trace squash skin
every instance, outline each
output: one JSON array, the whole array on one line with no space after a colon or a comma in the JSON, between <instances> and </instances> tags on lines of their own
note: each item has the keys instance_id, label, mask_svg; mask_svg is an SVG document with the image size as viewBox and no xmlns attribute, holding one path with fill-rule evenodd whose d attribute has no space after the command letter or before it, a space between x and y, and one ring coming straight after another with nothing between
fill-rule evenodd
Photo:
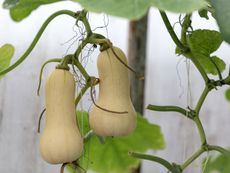
<instances>
[{"instance_id":1,"label":"squash skin","mask_svg":"<svg viewBox=\"0 0 230 173\"><path fill-rule=\"evenodd\" d=\"M100 82L99 85L99 96L96 104L105 109L118 112L129 112L127 113L115 113L109 112L102 110L94 105L89 115L90 126L97 135L104 136L125 136L131 133L135 129L136 125L136 113L130 98L130 85L128 75L128 70L117 58L114 54L111 48L101 52L98 57L97 63ZM127 64L127 59L125 55L122 50L116 47L112 47L114 51L123 62Z\"/></svg>"},{"instance_id":2,"label":"squash skin","mask_svg":"<svg viewBox=\"0 0 230 173\"><path fill-rule=\"evenodd\" d=\"M46 120L45 128L40 140L40 151L43 159L49 163L54 164L59 164L64 163L71 162L79 158L83 150L83 139L79 131L76 120L75 107L74 101L75 93L75 83L73 75L68 71L61 69L55 69L48 78L46 82L45 88Z\"/></svg>"}]
</instances>

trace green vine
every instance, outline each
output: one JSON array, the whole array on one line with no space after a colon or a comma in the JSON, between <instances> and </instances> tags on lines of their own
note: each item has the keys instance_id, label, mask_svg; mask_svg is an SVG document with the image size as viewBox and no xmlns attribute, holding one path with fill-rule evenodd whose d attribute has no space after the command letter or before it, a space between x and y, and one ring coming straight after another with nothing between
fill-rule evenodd
<instances>
[{"instance_id":1,"label":"green vine","mask_svg":"<svg viewBox=\"0 0 230 173\"><path fill-rule=\"evenodd\" d=\"M39 81L37 91L37 95L39 96L40 89L42 80L42 76L44 69L47 64L55 62L59 62L60 64L61 60L62 59L55 58L57 59L51 59L42 64L42 66L40 70L39 79Z\"/></svg>"},{"instance_id":2,"label":"green vine","mask_svg":"<svg viewBox=\"0 0 230 173\"><path fill-rule=\"evenodd\" d=\"M66 15L70 16L74 18L76 18L76 14L74 12L67 10L62 10L58 11L53 14L49 17L47 19L43 24L36 35L32 42L28 48L22 56L12 65L5 69L1 71L0 72L0 76L5 74L9 72L15 68L23 62L28 56L32 51L36 45L44 31L48 25L52 20L58 16L62 15Z\"/></svg>"},{"instance_id":3,"label":"green vine","mask_svg":"<svg viewBox=\"0 0 230 173\"><path fill-rule=\"evenodd\" d=\"M194 121L198 130L200 137L201 143L201 147L186 160L183 164L179 165L171 163L161 158L149 155L145 155L136 153L131 153L130 155L141 159L150 160L158 163L167 168L170 172L175 173L181 173L195 160L202 154L209 151L217 151L229 157L230 157L230 152L222 147L218 146L209 145L207 141L205 131L203 127L202 123L199 117L200 111L207 96L212 89L225 85L230 85L230 76L227 76L224 80L216 64L215 66L217 69L219 77L219 80L211 80L207 75L204 69L200 63L191 51L187 39L187 34L188 30L191 26L191 14L185 14L184 20L182 24L181 35L181 39L178 38L171 25L169 21L165 12L164 11L160 11L161 16L168 31L172 39L177 47L177 52L178 52L191 60L200 73L205 83L205 87L196 105L194 110L191 109L187 110L183 108L176 106L169 106L147 105L147 109L154 111L168 112L169 111L173 112L177 112L185 116Z\"/></svg>"},{"instance_id":4,"label":"green vine","mask_svg":"<svg viewBox=\"0 0 230 173\"><path fill-rule=\"evenodd\" d=\"M208 144L204 128L200 119L200 111L208 95L214 88L223 86L224 85L230 85L230 75L223 79L221 73L216 64L214 65L217 69L219 77L219 80L213 80L209 78L203 67L191 50L188 43L187 36L189 28L191 28L191 14L186 14L183 21L181 31L181 38L179 39L172 27L165 12L164 11L160 11L161 16L166 27L172 39L176 45L178 52L187 58L189 58L195 66L204 80L205 86L203 91L200 96L194 109L188 108L187 109L172 105L168 106L150 105L147 106L147 109L154 111L172 112L176 112L181 114L194 122L198 130L200 137L201 144L200 148L187 159L184 163L180 164L171 163L164 159L159 157L140 153L130 152L129 155L136 158L148 160L156 162L162 165L166 168L173 173L181 173L195 160L202 154L209 151L217 151L229 157L230 157L230 153L225 149L221 147ZM88 89L94 86L99 83L98 79L92 76L90 76L80 62L79 57L82 51L87 44L92 44L96 46L100 46L100 50L102 51L109 48L112 48L112 43L106 38L102 35L93 32L88 21L87 16L87 11L83 10L76 13L66 10L61 10L51 15L43 24L30 45L23 55L12 65L5 69L0 72L0 76L9 72L15 68L23 62L28 56L34 48L44 31L50 22L56 17L62 15L67 15L73 17L76 21L76 25L78 25L78 22L82 22L84 25L86 31L86 35L74 53L66 56L62 59L51 59L44 63L42 66L40 74L38 89L37 93L39 94L39 90L41 85L42 73L45 65L52 62L56 62L60 63L56 68L63 68L69 70L68 64L74 65L81 73L85 80L85 84L78 95L75 100L75 105L77 106L82 97ZM84 140L86 143L93 134L91 130L85 137ZM127 66L132 72L133 70Z\"/></svg>"}]
</instances>

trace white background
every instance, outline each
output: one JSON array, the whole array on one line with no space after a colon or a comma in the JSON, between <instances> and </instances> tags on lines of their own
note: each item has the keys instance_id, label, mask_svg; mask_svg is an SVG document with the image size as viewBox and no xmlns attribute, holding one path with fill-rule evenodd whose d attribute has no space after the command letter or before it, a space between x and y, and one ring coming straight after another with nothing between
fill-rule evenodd
<instances>
[{"instance_id":1,"label":"white background","mask_svg":"<svg viewBox=\"0 0 230 173\"><path fill-rule=\"evenodd\" d=\"M54 20L46 30L36 47L24 63L13 71L7 74L4 78L0 79L0 172L3 173L32 173L42 173L59 172L60 165L56 166L50 165L44 162L41 158L38 151L39 135L36 131L39 115L44 106L44 86L42 85L40 98L36 94L39 71L43 62L51 58L59 58L64 56L71 42L62 45L76 34L73 30L74 20L67 16L61 16ZM149 19L147 56L145 105L150 104L189 106L194 107L198 98L204 87L203 81L193 65L186 65L185 59L174 54L175 47L166 30L156 9L151 9ZM160 125L164 134L167 146L163 151L158 152L148 151L163 157L170 161L180 163L199 147L199 136L193 123L181 116L175 113L162 113L145 111L145 116L152 122ZM62 2L52 5L48 5L41 7L37 10L28 18L19 23L13 22L10 18L7 10L0 9L0 45L7 43L13 44L16 48L13 63L20 57L32 41L39 28L47 17L54 12L61 9L78 10L82 8L75 3L69 2ZM229 117L230 108L229 103L225 100L224 95L225 87L216 91L212 91L208 97L201 111L201 118L204 123L204 127L207 132L208 141L212 144L218 144L226 147L230 146L229 130L230 116ZM116 46L120 46L127 54L128 21L123 19L109 16L108 36ZM199 28L208 28L217 30L216 21L201 19L195 14L193 18L194 20L194 29ZM167 172L162 167L151 162L144 162L142 169L142 173L150 173L148 172L160 173ZM88 72L93 75L97 76L96 67L96 57L99 51L95 51L88 60L86 66ZM226 44L222 44L221 49L214 54L221 56L229 65L230 60L229 55L230 47ZM90 14L90 22L94 28L103 25L104 15L96 14ZM87 95L80 104L79 109L88 110L91 104L89 96ZM186 173L201 172L199 166L200 161L198 161L185 171ZM45 69L44 80L47 75L55 66L50 65ZM174 14L170 14L169 16L173 24L178 20L178 16ZM190 81L190 91L192 97L188 98L188 81ZM105 28L96 31L107 35ZM72 46L68 53L72 52L77 45L77 43ZM179 25L175 25L175 30L179 29Z\"/></svg>"}]
</instances>

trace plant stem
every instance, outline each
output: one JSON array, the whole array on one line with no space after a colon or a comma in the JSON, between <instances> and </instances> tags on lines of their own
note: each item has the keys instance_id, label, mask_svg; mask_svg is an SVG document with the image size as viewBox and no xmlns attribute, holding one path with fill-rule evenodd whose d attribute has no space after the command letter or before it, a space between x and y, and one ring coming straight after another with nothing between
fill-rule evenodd
<instances>
[{"instance_id":1,"label":"plant stem","mask_svg":"<svg viewBox=\"0 0 230 173\"><path fill-rule=\"evenodd\" d=\"M84 87L83 87L75 100L75 106L77 106L82 97L90 86L91 86L89 82L87 83L86 83Z\"/></svg>"},{"instance_id":2,"label":"plant stem","mask_svg":"<svg viewBox=\"0 0 230 173\"><path fill-rule=\"evenodd\" d=\"M72 58L74 65L77 66L77 67L84 77L87 83L88 80L90 80L90 77L85 69L79 61L79 57L81 52L87 44L91 43L92 44L100 44L100 42L96 42L99 40L96 38L102 38L103 36L99 34L92 33L92 34L86 37L81 43L78 47L74 54ZM101 39L104 41L105 41L105 39Z\"/></svg>"},{"instance_id":3,"label":"plant stem","mask_svg":"<svg viewBox=\"0 0 230 173\"><path fill-rule=\"evenodd\" d=\"M187 42L187 31L191 24L191 20L190 19L192 15L190 14L186 14L184 18L184 20L182 24L181 35L181 40L182 44L187 45L188 45Z\"/></svg>"},{"instance_id":4,"label":"plant stem","mask_svg":"<svg viewBox=\"0 0 230 173\"><path fill-rule=\"evenodd\" d=\"M76 18L76 14L74 12L67 10L60 10L62 11L58 11L54 13L50 16L47 19L43 24L36 35L34 39L28 48L22 56L13 64L7 68L1 71L0 72L0 76L7 73L8 72L14 69L15 68L25 60L32 51L35 46L43 33L46 28L51 21L56 17L62 15L66 15L70 16L74 18Z\"/></svg>"},{"instance_id":5,"label":"plant stem","mask_svg":"<svg viewBox=\"0 0 230 173\"><path fill-rule=\"evenodd\" d=\"M178 173L178 171L176 171L173 165L166 160L162 158L155 156L144 154L133 152L129 152L129 155L136 158L147 160L153 161L160 164L166 168L173 173Z\"/></svg>"},{"instance_id":6,"label":"plant stem","mask_svg":"<svg viewBox=\"0 0 230 173\"><path fill-rule=\"evenodd\" d=\"M86 37L81 43L78 47L74 54L74 58L77 59L78 59L81 52L86 45L90 43L91 44L104 44L108 42L109 41L102 36L102 35L94 33L90 34L92 35Z\"/></svg>"},{"instance_id":7,"label":"plant stem","mask_svg":"<svg viewBox=\"0 0 230 173\"><path fill-rule=\"evenodd\" d=\"M219 146L211 145L207 145L207 148L210 152L212 150L217 151L230 158L230 152L227 150Z\"/></svg>"},{"instance_id":8,"label":"plant stem","mask_svg":"<svg viewBox=\"0 0 230 173\"><path fill-rule=\"evenodd\" d=\"M90 76L89 75L85 69L79 61L74 58L73 57L73 62L75 66L76 66L83 76L85 78L86 82L90 80Z\"/></svg>"},{"instance_id":9,"label":"plant stem","mask_svg":"<svg viewBox=\"0 0 230 173\"><path fill-rule=\"evenodd\" d=\"M192 53L190 54L191 56L190 55L191 60L198 70L203 78L205 82L206 85L209 81L209 79L204 69L200 63Z\"/></svg>"},{"instance_id":10,"label":"plant stem","mask_svg":"<svg viewBox=\"0 0 230 173\"><path fill-rule=\"evenodd\" d=\"M181 165L181 169L183 170L187 167L195 160L203 153L205 152L205 150L202 146L200 149L195 152L192 156Z\"/></svg>"},{"instance_id":11,"label":"plant stem","mask_svg":"<svg viewBox=\"0 0 230 173\"><path fill-rule=\"evenodd\" d=\"M194 121L196 125L197 126L201 141L202 145L206 145L207 142L205 132L202 124L200 120L199 116L195 116L197 117L194 117Z\"/></svg>"},{"instance_id":12,"label":"plant stem","mask_svg":"<svg viewBox=\"0 0 230 173\"><path fill-rule=\"evenodd\" d=\"M57 59L51 59L42 64L42 68L41 66L39 77L39 81L37 91L37 95L39 96L40 89L42 80L42 76L44 68L46 65L52 62L61 62L62 59L55 58Z\"/></svg>"},{"instance_id":13,"label":"plant stem","mask_svg":"<svg viewBox=\"0 0 230 173\"><path fill-rule=\"evenodd\" d=\"M185 116L190 118L189 114L191 113L186 110L180 107L176 106L163 106L153 105L149 104L147 107L147 109L155 111L166 112L177 112L182 114L185 115Z\"/></svg>"},{"instance_id":14,"label":"plant stem","mask_svg":"<svg viewBox=\"0 0 230 173\"><path fill-rule=\"evenodd\" d=\"M89 38L85 38L87 39L84 39L78 47L74 54L74 58L77 60L79 59L79 56L84 47L89 43Z\"/></svg>"},{"instance_id":15,"label":"plant stem","mask_svg":"<svg viewBox=\"0 0 230 173\"><path fill-rule=\"evenodd\" d=\"M207 82L208 84L209 79L204 69L200 63L192 53L192 52L188 51L190 52L182 52L182 53L185 57L190 58L193 63L196 67L202 76L206 84ZM192 15L190 14L186 14L186 17L185 15L184 20L182 24L181 37L181 41L183 45L189 46L187 40L187 31L188 29L191 25L191 19L190 19Z\"/></svg>"},{"instance_id":16,"label":"plant stem","mask_svg":"<svg viewBox=\"0 0 230 173\"><path fill-rule=\"evenodd\" d=\"M202 106L210 90L208 86L206 86L203 91L200 97L196 106L195 111L197 115L198 117L199 115L199 113Z\"/></svg>"},{"instance_id":17,"label":"plant stem","mask_svg":"<svg viewBox=\"0 0 230 173\"><path fill-rule=\"evenodd\" d=\"M179 48L184 52L185 52L189 50L188 47L185 46L179 39L174 31L173 27L172 27L168 18L165 12L163 11L159 11L163 20L164 23L172 39L177 46Z\"/></svg>"},{"instance_id":18,"label":"plant stem","mask_svg":"<svg viewBox=\"0 0 230 173\"><path fill-rule=\"evenodd\" d=\"M80 13L82 13L82 16L80 20L81 20L85 27L87 34L87 36L90 36L92 33L92 31L89 23L86 14L87 16L87 11L84 10Z\"/></svg>"}]
</instances>

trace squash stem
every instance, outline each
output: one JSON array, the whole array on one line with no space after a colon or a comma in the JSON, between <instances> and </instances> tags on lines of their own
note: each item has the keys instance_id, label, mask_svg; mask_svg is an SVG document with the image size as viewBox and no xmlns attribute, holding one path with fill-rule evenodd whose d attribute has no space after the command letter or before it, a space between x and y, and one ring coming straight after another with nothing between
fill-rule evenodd
<instances>
[{"instance_id":1,"label":"squash stem","mask_svg":"<svg viewBox=\"0 0 230 173\"><path fill-rule=\"evenodd\" d=\"M22 56L13 64L7 68L1 71L0 72L0 76L5 74L9 72L15 68L23 62L28 56L32 51L39 40L44 31L48 25L52 20L58 16L62 15L66 15L70 16L74 18L76 18L76 14L74 12L67 10L62 10L58 11L54 13L50 16L47 19L43 24L36 35L34 39L28 48Z\"/></svg>"},{"instance_id":2,"label":"squash stem","mask_svg":"<svg viewBox=\"0 0 230 173\"><path fill-rule=\"evenodd\" d=\"M161 11L159 11L163 21L172 39L177 46L179 48L184 52L188 51L190 49L184 45L179 39L174 31L174 30L171 24L170 23L168 18L165 12L160 10Z\"/></svg>"},{"instance_id":3,"label":"squash stem","mask_svg":"<svg viewBox=\"0 0 230 173\"><path fill-rule=\"evenodd\" d=\"M173 164L170 163L166 160L162 158L155 156L144 154L133 152L129 152L129 155L136 158L147 160L153 161L160 164L169 170L170 172L175 173L180 173L181 171L177 169L176 168Z\"/></svg>"}]
</instances>

